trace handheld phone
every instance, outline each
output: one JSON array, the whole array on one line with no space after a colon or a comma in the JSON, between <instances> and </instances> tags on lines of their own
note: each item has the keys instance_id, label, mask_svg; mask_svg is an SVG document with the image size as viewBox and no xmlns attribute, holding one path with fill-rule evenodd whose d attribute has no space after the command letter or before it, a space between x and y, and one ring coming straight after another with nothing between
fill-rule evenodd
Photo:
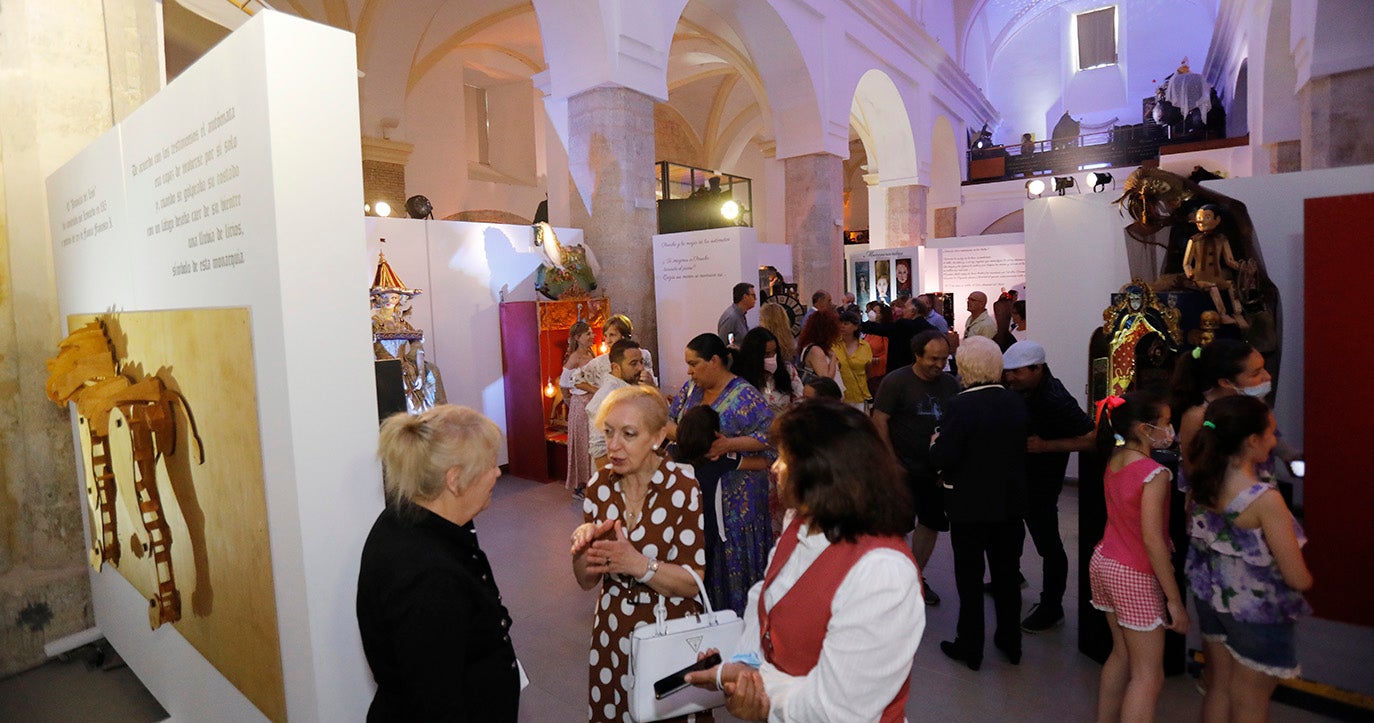
<instances>
[{"instance_id":1,"label":"handheld phone","mask_svg":"<svg viewBox=\"0 0 1374 723\"><path fill-rule=\"evenodd\" d=\"M1305 461L1300 459L1296 459L1289 462L1289 468L1292 475L1298 478L1303 478L1305 474Z\"/></svg>"},{"instance_id":2,"label":"handheld phone","mask_svg":"<svg viewBox=\"0 0 1374 723\"><path fill-rule=\"evenodd\" d=\"M654 683L655 697L660 700L688 687L685 677L687 673L706 670L722 663L719 653L713 653L706 657L662 678Z\"/></svg>"},{"instance_id":3,"label":"handheld phone","mask_svg":"<svg viewBox=\"0 0 1374 723\"><path fill-rule=\"evenodd\" d=\"M735 343L735 335L733 332L729 332L727 336L728 340L728 345L733 346Z\"/></svg>"}]
</instances>

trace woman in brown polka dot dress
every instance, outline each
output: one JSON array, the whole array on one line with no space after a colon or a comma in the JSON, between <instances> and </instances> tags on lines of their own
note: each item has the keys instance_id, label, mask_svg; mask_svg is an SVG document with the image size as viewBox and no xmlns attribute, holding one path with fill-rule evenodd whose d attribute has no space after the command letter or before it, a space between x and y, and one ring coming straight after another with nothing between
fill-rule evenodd
<instances>
[{"instance_id":1,"label":"woman in brown polka dot dress","mask_svg":"<svg viewBox=\"0 0 1374 723\"><path fill-rule=\"evenodd\" d=\"M596 422L606 433L609 464L596 472L586 489L584 523L573 532L571 549L574 572L583 590L601 586L594 622L589 659L589 721L630 721L626 688L631 630L654 621L653 609L661 594L667 597L667 615L671 619L700 611L696 583L683 566L689 566L700 576L705 568L700 491L689 467L664 460L656 451L666 438L667 406L660 394L647 388L635 386L614 391L601 406Z\"/></svg>"}]
</instances>

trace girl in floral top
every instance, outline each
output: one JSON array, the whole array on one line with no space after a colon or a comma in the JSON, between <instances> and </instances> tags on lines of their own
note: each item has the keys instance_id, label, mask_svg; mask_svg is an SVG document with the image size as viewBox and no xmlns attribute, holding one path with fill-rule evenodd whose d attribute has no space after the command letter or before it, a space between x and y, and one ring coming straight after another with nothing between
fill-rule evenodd
<instances>
[{"instance_id":1,"label":"girl in floral top","mask_svg":"<svg viewBox=\"0 0 1374 723\"><path fill-rule=\"evenodd\" d=\"M1294 632L1296 615L1310 611L1300 592L1310 589L1313 580L1299 549L1306 540L1277 490L1257 477L1256 466L1267 458L1276 443L1274 418L1262 400L1245 396L1231 396L1208 404L1204 422L1190 445L1192 505L1187 574L1195 600L1207 660L1203 721L1266 719L1269 698L1279 679L1298 676Z\"/></svg>"}]
</instances>

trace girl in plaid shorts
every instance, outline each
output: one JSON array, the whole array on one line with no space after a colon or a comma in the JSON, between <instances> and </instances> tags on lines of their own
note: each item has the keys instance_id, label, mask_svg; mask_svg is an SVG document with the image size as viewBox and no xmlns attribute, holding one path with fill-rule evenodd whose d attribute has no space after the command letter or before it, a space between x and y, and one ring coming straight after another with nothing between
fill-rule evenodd
<instances>
[{"instance_id":1,"label":"girl in plaid shorts","mask_svg":"<svg viewBox=\"0 0 1374 723\"><path fill-rule=\"evenodd\" d=\"M1108 461L1103 481L1108 517L1103 539L1096 547L1089 568L1093 607L1105 612L1113 638L1113 649L1102 670L1097 720L1152 720L1163 681L1164 630L1186 632L1189 623L1184 600L1175 580L1168 534L1169 471L1150 457L1151 450L1169 448L1175 439L1168 406L1155 398L1138 392L1104 399L1097 408L1098 450Z\"/></svg>"}]
</instances>

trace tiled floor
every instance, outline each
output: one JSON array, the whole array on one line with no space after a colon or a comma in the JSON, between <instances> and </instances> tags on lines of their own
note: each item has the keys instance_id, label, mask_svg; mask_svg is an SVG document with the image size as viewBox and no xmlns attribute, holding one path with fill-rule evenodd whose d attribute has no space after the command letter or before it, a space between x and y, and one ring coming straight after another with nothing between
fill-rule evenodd
<instances>
[{"instance_id":1,"label":"tiled floor","mask_svg":"<svg viewBox=\"0 0 1374 723\"><path fill-rule=\"evenodd\" d=\"M587 650L595 592L579 590L572 576L567 552L569 535L581 519L580 507L560 485L542 485L507 476L499 481L491 507L476 520L481 544L490 556L505 600L511 607L516 648L532 682L521 699L521 721L560 723L585 720ZM937 642L953 637L957 608L948 540L942 538L926 574L932 586L946 598L941 606L928 608L928 626L914 662L907 715L911 721L1080 721L1093 719L1100 666L1076 651L1075 589L1076 557L1070 552L1070 613L1066 626L1040 636L1026 636L1022 665L1013 668L991 651L977 674L943 657ZM82 665L51 663L43 668L0 682L0 720L64 720L157 721L162 711L126 669L111 673L85 671ZM1332 682L1369 694L1374 693L1374 647L1369 630L1303 622L1300 654L1310 678ZM1166 680L1157 715L1158 720L1196 720L1201 699L1190 677L1180 675ZM1077 495L1071 488L1063 494L1061 524L1069 550L1076 550ZM1039 561L1028 543L1023 568L1031 586L1024 595L1028 607L1039 588ZM1273 721L1323 721L1323 717L1281 704L1272 705ZM85 695L95 677L101 689L98 695Z\"/></svg>"}]
</instances>

